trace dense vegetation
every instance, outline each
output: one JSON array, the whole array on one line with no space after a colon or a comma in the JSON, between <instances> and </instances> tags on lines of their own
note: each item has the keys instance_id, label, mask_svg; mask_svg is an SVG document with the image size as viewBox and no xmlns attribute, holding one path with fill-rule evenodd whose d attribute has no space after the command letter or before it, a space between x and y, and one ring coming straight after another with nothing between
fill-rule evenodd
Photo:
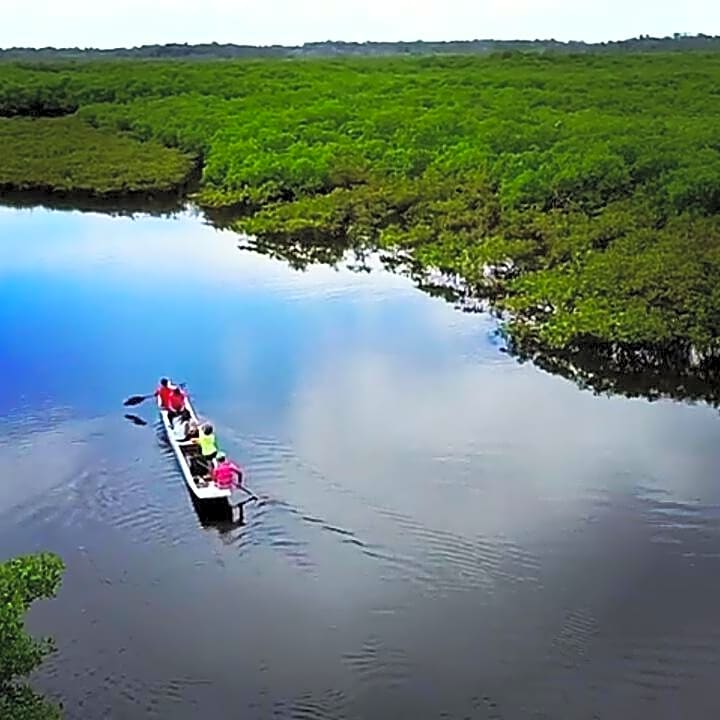
<instances>
[{"instance_id":1,"label":"dense vegetation","mask_svg":"<svg viewBox=\"0 0 720 720\"><path fill-rule=\"evenodd\" d=\"M522 55L206 63L92 63L0 66L0 113L7 116L76 113L76 119L104 133L122 133L144 142L155 141L204 159L199 201L207 206L240 208L246 216L236 224L275 245L304 243L322 247L365 244L409 250L417 262L458 274L510 316L509 328L518 347L577 351L591 344L610 349L607 357L632 356L656 363L669 358L704 371L720 354L720 130L714 119L720 116L720 55L686 54L663 55Z\"/></svg>"},{"instance_id":2,"label":"dense vegetation","mask_svg":"<svg viewBox=\"0 0 720 720\"><path fill-rule=\"evenodd\" d=\"M40 665L43 659L53 648L49 640L37 641L26 634L24 624L25 613L36 599L53 597L59 586L63 569L63 563L54 555L44 554L19 558L0 564L0 717L15 720L52 720L60 717L59 709L34 692L23 680Z\"/></svg>"},{"instance_id":3,"label":"dense vegetation","mask_svg":"<svg viewBox=\"0 0 720 720\"><path fill-rule=\"evenodd\" d=\"M164 147L157 142L141 143L134 139L111 132L97 130L75 117L51 119L50 118L0 118L0 146L4 148L0 172L0 190L22 190L43 188L55 192L78 192L96 196L149 192L171 192L189 176L193 167L192 159L177 150Z\"/></svg>"}]
</instances>

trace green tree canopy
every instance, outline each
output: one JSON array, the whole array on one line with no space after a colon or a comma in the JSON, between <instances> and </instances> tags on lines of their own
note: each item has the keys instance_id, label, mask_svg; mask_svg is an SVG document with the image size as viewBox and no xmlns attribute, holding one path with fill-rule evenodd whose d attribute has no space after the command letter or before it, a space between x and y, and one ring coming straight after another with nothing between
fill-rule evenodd
<instances>
[{"instance_id":1,"label":"green tree canopy","mask_svg":"<svg viewBox=\"0 0 720 720\"><path fill-rule=\"evenodd\" d=\"M27 634L25 628L25 615L31 604L37 599L54 597L59 587L64 566L59 558L49 553L17 558L0 564L0 718L16 720L54 720L61 717L59 708L35 693L23 680L39 666L46 655L52 651L53 647L50 639L36 640Z\"/></svg>"}]
</instances>

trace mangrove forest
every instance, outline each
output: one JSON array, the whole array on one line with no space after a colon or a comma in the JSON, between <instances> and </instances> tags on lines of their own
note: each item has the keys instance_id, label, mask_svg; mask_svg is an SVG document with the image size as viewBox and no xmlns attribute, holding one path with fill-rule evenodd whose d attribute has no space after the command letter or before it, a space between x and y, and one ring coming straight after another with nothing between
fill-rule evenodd
<instances>
[{"instance_id":1,"label":"mangrove forest","mask_svg":"<svg viewBox=\"0 0 720 720\"><path fill-rule=\"evenodd\" d=\"M720 353L720 171L720 54L697 52L645 54L590 54L516 53L320 59L294 58L189 61L179 60L9 61L0 64L0 191L44 190L66 198L74 193L103 198L191 191L195 202L213 212L231 213L231 226L277 248L302 243L322 248L380 248L410 258L415 264L457 276L501 314L512 346L527 354L541 348L572 354L593 347L610 359L622 357L649 366L668 361L705 377L716 370Z\"/></svg>"}]
</instances>

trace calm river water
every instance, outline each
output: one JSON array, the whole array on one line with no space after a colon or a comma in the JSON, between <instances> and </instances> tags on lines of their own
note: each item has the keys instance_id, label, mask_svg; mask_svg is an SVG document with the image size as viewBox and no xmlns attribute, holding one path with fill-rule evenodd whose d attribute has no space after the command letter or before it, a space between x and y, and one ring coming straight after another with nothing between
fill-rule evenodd
<instances>
[{"instance_id":1,"label":"calm river water","mask_svg":"<svg viewBox=\"0 0 720 720\"><path fill-rule=\"evenodd\" d=\"M54 635L59 649L36 679L37 687L62 700L69 720L133 719L404 718L536 719L541 718L717 718L720 711L720 425L717 411L703 405L600 397L503 354L490 317L460 312L416 289L408 279L378 269L370 273L318 266L301 273L272 258L239 248L236 234L216 231L190 212L174 218L134 217L0 208L0 556L46 549L59 553L69 566L59 598L37 605L29 616L32 632ZM222 443L243 466L260 502L248 507L243 526L201 523L149 405L136 410L149 424L137 427L123 418L125 396L150 391L162 373L187 382L200 412L214 420Z\"/></svg>"}]
</instances>

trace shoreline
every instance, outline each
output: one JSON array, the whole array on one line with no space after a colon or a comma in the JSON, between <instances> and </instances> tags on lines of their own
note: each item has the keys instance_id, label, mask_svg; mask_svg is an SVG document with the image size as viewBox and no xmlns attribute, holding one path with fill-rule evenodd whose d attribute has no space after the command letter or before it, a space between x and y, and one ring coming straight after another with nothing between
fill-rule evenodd
<instances>
[{"instance_id":1,"label":"shoreline","mask_svg":"<svg viewBox=\"0 0 720 720\"><path fill-rule=\"evenodd\" d=\"M462 312L494 314L506 344L500 351L508 353L522 363L529 361L542 370L565 378L594 393L653 399L666 398L688 402L701 401L720 408L720 354L703 359L694 354L691 346L664 347L638 343L601 343L593 340L561 348L547 347L536 341L528 342L509 334L506 323L508 319L471 283L453 273L424 265L402 248L391 249L367 244L361 247L335 239L329 241L343 251L362 250L386 255L383 264L388 270L408 277L420 291L442 298ZM210 225L218 229L233 229L233 221L244 216L229 209L207 208L193 201L190 193L137 193L104 197L68 192L47 193L40 190L7 192L0 189L0 206L22 209L41 208L60 211L98 212L116 216L145 214L169 218L188 209L197 209ZM242 246L296 267L331 263L333 258L283 241L269 245L261 239Z\"/></svg>"},{"instance_id":2,"label":"shoreline","mask_svg":"<svg viewBox=\"0 0 720 720\"><path fill-rule=\"evenodd\" d=\"M463 279L470 299L491 305L519 352L578 353L589 347L611 367L679 368L681 377L715 375L720 351L720 296L713 278L720 273L720 155L708 119L719 111L714 90L720 55L594 57L543 56L410 58L400 60L185 64L181 73L173 63L135 64L123 61L72 66L5 65L0 82L0 114L78 108L66 118L0 119L6 153L2 179L6 203L119 212L175 213L191 202L213 224L257 238L256 249L302 268L316 262L334 264L347 248L363 248L403 256L420 268Z\"/></svg>"}]
</instances>

